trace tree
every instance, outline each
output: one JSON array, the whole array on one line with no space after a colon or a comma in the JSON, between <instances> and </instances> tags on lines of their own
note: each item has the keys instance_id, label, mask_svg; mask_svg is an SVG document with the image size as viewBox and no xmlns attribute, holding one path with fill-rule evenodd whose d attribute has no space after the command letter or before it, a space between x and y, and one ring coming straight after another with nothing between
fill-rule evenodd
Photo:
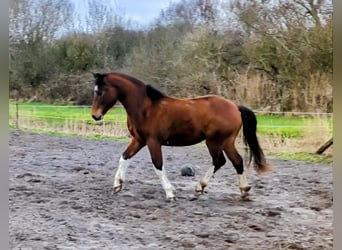
<instances>
[{"instance_id":1,"label":"tree","mask_svg":"<svg viewBox=\"0 0 342 250\"><path fill-rule=\"evenodd\" d=\"M49 63L50 58L47 46L53 43L54 39L69 25L72 15L72 6L68 0L47 0L43 1L33 0L12 0L10 7L10 23L9 27L10 59L10 89L21 89L27 86L33 89L35 94L38 95L38 86L48 79L52 72L53 66Z\"/></svg>"},{"instance_id":2,"label":"tree","mask_svg":"<svg viewBox=\"0 0 342 250\"><path fill-rule=\"evenodd\" d=\"M254 70L266 75L275 85L274 94L275 98L273 104L278 109L284 110L305 109L313 105L317 98L312 98L305 92L309 87L308 79L312 79L313 85L318 84L322 84L321 77L324 73L331 84L332 61L331 8L330 9L331 2L322 0L322 1L305 0L305 1L262 1L250 0L252 1L236 1L232 3L231 8L232 12L235 13L246 35L245 49L251 65ZM316 75L316 79L311 78Z\"/></svg>"}]
</instances>

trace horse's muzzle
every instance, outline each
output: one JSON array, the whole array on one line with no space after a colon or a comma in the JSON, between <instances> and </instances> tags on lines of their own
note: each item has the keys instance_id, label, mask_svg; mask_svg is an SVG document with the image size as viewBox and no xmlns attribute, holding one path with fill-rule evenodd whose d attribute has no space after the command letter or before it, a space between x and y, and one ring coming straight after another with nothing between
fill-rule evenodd
<instances>
[{"instance_id":1,"label":"horse's muzzle","mask_svg":"<svg viewBox=\"0 0 342 250\"><path fill-rule=\"evenodd\" d=\"M102 120L103 119L103 115L102 114L100 115L92 115L92 118L97 121Z\"/></svg>"}]
</instances>

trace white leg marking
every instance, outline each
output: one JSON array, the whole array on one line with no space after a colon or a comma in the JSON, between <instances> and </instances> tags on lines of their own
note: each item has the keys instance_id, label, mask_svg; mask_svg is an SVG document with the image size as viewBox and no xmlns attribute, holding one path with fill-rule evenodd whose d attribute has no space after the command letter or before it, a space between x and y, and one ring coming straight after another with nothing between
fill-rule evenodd
<instances>
[{"instance_id":1,"label":"white leg marking","mask_svg":"<svg viewBox=\"0 0 342 250\"><path fill-rule=\"evenodd\" d=\"M124 156L121 156L119 161L119 165L116 173L114 179L113 188L121 186L125 179L125 175L127 167L129 166L130 160L130 159L125 160L123 157Z\"/></svg>"},{"instance_id":2,"label":"white leg marking","mask_svg":"<svg viewBox=\"0 0 342 250\"><path fill-rule=\"evenodd\" d=\"M214 166L211 166L207 172L205 174L198 184L196 190L197 191L202 191L207 184L214 174Z\"/></svg>"},{"instance_id":3,"label":"white leg marking","mask_svg":"<svg viewBox=\"0 0 342 250\"><path fill-rule=\"evenodd\" d=\"M154 169L161 182L163 188L166 194L167 199L173 198L175 197L174 192L175 189L168 179L166 174L165 169L163 166L161 171L155 168Z\"/></svg>"},{"instance_id":4,"label":"white leg marking","mask_svg":"<svg viewBox=\"0 0 342 250\"><path fill-rule=\"evenodd\" d=\"M240 175L239 173L238 175L239 189L240 187L241 197L243 198L247 198L249 194L250 193L248 193L251 188L252 187L248 184L245 172L244 172Z\"/></svg>"},{"instance_id":5,"label":"white leg marking","mask_svg":"<svg viewBox=\"0 0 342 250\"><path fill-rule=\"evenodd\" d=\"M241 175L239 174L238 173L238 178L239 186L240 188L244 188L249 186L249 184L248 184L245 172L244 171Z\"/></svg>"}]
</instances>

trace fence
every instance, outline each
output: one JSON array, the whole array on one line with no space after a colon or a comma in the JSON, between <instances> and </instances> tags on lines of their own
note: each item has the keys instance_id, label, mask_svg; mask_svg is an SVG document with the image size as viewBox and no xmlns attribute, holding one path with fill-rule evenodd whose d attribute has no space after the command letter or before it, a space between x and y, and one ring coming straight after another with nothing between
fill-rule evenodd
<instances>
[{"instance_id":1,"label":"fence","mask_svg":"<svg viewBox=\"0 0 342 250\"><path fill-rule=\"evenodd\" d=\"M125 138L129 136L126 121L126 114L122 107L115 109L107 114L104 121L98 122L92 120L90 113L90 106L63 106L19 103L9 103L9 123L10 127L39 131L57 132L69 134L96 136L105 136L119 138ZM255 112L258 116L258 135L265 151L290 152L297 152L301 151L308 152L314 152L325 142L332 137L332 123L333 113L281 112L272 112L255 110ZM243 145L239 141L238 145Z\"/></svg>"},{"instance_id":2,"label":"fence","mask_svg":"<svg viewBox=\"0 0 342 250\"><path fill-rule=\"evenodd\" d=\"M125 120L109 119L99 122L93 121L90 115L90 106L67 106L45 105L40 105L18 104L9 104L9 126L17 128L38 131L60 132L61 133L81 135L94 135L118 137L123 137L128 136L128 133Z\"/></svg>"}]
</instances>

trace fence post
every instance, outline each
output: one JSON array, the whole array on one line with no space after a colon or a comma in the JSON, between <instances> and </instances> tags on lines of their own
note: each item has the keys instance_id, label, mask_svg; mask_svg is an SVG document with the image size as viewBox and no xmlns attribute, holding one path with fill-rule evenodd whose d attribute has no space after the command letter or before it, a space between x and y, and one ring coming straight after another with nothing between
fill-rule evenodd
<instances>
[{"instance_id":1,"label":"fence post","mask_svg":"<svg viewBox=\"0 0 342 250\"><path fill-rule=\"evenodd\" d=\"M321 154L333 144L333 137L330 139L319 148L315 153L317 154Z\"/></svg>"},{"instance_id":2,"label":"fence post","mask_svg":"<svg viewBox=\"0 0 342 250\"><path fill-rule=\"evenodd\" d=\"M16 101L16 129L19 129L19 107L18 98Z\"/></svg>"}]
</instances>

